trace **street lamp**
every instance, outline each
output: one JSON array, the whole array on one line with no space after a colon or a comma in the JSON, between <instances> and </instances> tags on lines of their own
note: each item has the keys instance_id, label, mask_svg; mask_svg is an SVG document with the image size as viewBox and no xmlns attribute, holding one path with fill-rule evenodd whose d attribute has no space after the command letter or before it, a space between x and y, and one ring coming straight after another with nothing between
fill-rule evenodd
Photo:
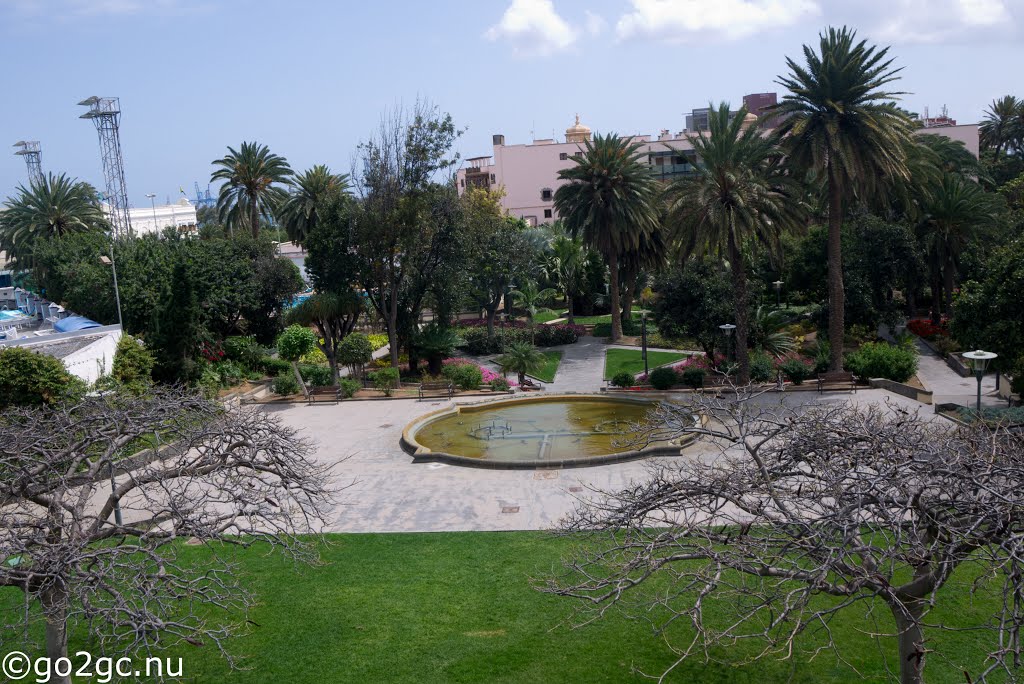
<instances>
[{"instance_id":1,"label":"street lamp","mask_svg":"<svg viewBox=\"0 0 1024 684\"><path fill-rule=\"evenodd\" d=\"M642 357L644 364L644 373L645 377L649 375L647 341L647 328L646 323L647 309L641 309L642 323Z\"/></svg>"},{"instance_id":2,"label":"street lamp","mask_svg":"<svg viewBox=\"0 0 1024 684\"><path fill-rule=\"evenodd\" d=\"M116 267L116 263L113 259L113 239L110 246L111 252L110 258L102 254L99 261L105 265L109 265L112 267L113 279L119 326L121 327L123 333L123 324Z\"/></svg>"},{"instance_id":3,"label":"street lamp","mask_svg":"<svg viewBox=\"0 0 1024 684\"><path fill-rule=\"evenodd\" d=\"M730 338L732 333L736 327L734 324L730 324L726 323L719 326L725 336L726 340L726 354L725 354L727 362L730 358L729 350L730 342Z\"/></svg>"},{"instance_id":4,"label":"street lamp","mask_svg":"<svg viewBox=\"0 0 1024 684\"><path fill-rule=\"evenodd\" d=\"M777 309L781 309L781 288L784 283L780 279L773 282L777 297Z\"/></svg>"},{"instance_id":5,"label":"street lamp","mask_svg":"<svg viewBox=\"0 0 1024 684\"><path fill-rule=\"evenodd\" d=\"M146 197L150 199L153 213L154 228L154 232L159 232L159 228L155 208L155 193L147 193Z\"/></svg>"},{"instance_id":6,"label":"street lamp","mask_svg":"<svg viewBox=\"0 0 1024 684\"><path fill-rule=\"evenodd\" d=\"M962 356L971 361L977 380L977 401L976 408L979 421L981 418L981 397L982 379L989 362L997 357L997 353L988 352L980 350L976 350L971 352L966 352Z\"/></svg>"}]
</instances>

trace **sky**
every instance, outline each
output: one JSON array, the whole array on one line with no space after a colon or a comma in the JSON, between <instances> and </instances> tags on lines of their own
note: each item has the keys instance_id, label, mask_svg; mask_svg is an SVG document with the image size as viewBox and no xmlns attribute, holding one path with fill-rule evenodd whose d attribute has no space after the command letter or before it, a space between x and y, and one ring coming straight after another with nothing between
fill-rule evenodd
<instances>
[{"instance_id":1,"label":"sky","mask_svg":"<svg viewBox=\"0 0 1024 684\"><path fill-rule=\"evenodd\" d=\"M595 131L637 134L682 130L685 113L714 101L740 104L745 93L781 91L774 81L787 72L786 56L800 59L804 44L815 44L825 26L849 25L873 44L888 45L902 76L903 104L910 111L938 113L943 106L961 123L978 122L993 99L1008 94L1024 95L1024 0L455 0L355 2L351 0L0 0L0 82L5 101L0 113L0 179L0 198L10 196L26 178L25 164L10 145L20 140L40 140L44 172L64 172L103 188L97 133L76 103L92 95L121 98L121 139L130 205L148 207L147 193L156 193L159 202L178 199L180 186L193 198L195 181L206 190L214 160L243 141L264 142L299 171L321 162L342 173L350 170L355 146L370 135L386 111L426 97L467 130L456 144L463 157L490 154L492 133L505 134L507 145L564 134L576 114Z\"/></svg>"}]
</instances>

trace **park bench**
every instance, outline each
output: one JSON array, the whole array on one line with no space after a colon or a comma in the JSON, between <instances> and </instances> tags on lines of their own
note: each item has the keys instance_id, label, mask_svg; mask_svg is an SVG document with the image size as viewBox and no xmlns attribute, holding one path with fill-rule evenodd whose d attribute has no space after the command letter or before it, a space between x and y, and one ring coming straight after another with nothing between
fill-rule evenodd
<instances>
[{"instance_id":1,"label":"park bench","mask_svg":"<svg viewBox=\"0 0 1024 684\"><path fill-rule=\"evenodd\" d=\"M305 390L306 388L307 405L311 405L319 401L325 401L335 403L340 402L340 388L332 386L315 387L306 385Z\"/></svg>"},{"instance_id":2,"label":"park bench","mask_svg":"<svg viewBox=\"0 0 1024 684\"><path fill-rule=\"evenodd\" d=\"M422 400L432 393L438 396L445 396L450 400L453 395L453 384L449 381L431 381L421 383L419 387L418 400Z\"/></svg>"},{"instance_id":3,"label":"park bench","mask_svg":"<svg viewBox=\"0 0 1024 684\"><path fill-rule=\"evenodd\" d=\"M524 391L538 391L544 389L544 385L538 381L532 380L527 378L521 383L520 388Z\"/></svg>"},{"instance_id":4,"label":"park bench","mask_svg":"<svg viewBox=\"0 0 1024 684\"><path fill-rule=\"evenodd\" d=\"M732 378L729 376L724 374L713 372L709 372L704 375L702 379L702 389L720 389L723 387L731 386L732 382Z\"/></svg>"},{"instance_id":5,"label":"park bench","mask_svg":"<svg viewBox=\"0 0 1024 684\"><path fill-rule=\"evenodd\" d=\"M817 389L819 393L829 390L850 390L856 393L857 381L856 377L853 373L845 371L831 371L817 374Z\"/></svg>"}]
</instances>

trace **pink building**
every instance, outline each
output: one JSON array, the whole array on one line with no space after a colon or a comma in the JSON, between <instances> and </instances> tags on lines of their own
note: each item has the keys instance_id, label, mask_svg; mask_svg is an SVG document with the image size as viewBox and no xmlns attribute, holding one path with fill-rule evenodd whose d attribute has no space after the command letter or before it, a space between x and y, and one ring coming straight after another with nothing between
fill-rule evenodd
<instances>
[{"instance_id":1,"label":"pink building","mask_svg":"<svg viewBox=\"0 0 1024 684\"><path fill-rule=\"evenodd\" d=\"M489 189L503 189L502 206L510 215L525 219L531 226L549 223L559 218L554 206L554 193L563 182L558 179L558 172L573 165L570 157L584 149L584 141L591 139L591 129L580 123L578 115L575 123L566 130L565 142L548 139L535 140L529 144L506 145L503 135L493 135L493 155L469 158L457 174L456 181L460 195L469 187L481 187ZM684 130L673 134L666 128L654 139L649 135L632 136L633 141L642 144L640 151L646 158L656 176L663 181L673 180L692 171L697 160ZM963 142L972 154L978 155L978 126L974 124L924 129L917 129L918 133L938 134ZM757 118L752 114L748 114L750 121Z\"/></svg>"}]
</instances>

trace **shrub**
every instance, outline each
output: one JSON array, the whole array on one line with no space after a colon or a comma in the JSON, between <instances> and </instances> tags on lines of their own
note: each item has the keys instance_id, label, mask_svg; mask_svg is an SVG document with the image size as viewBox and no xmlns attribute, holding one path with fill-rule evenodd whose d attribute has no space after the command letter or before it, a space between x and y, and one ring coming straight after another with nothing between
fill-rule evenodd
<instances>
[{"instance_id":1,"label":"shrub","mask_svg":"<svg viewBox=\"0 0 1024 684\"><path fill-rule=\"evenodd\" d=\"M750 378L752 382L759 383L766 383L772 381L775 371L774 365L772 360L767 354L761 353L757 353L752 356L750 362Z\"/></svg>"},{"instance_id":2,"label":"shrub","mask_svg":"<svg viewBox=\"0 0 1024 684\"><path fill-rule=\"evenodd\" d=\"M0 407L12 406L49 405L55 404L65 399L73 400L85 393L85 383L68 372L61 361L53 357L33 352L21 347L0 348Z\"/></svg>"},{"instance_id":3,"label":"shrub","mask_svg":"<svg viewBox=\"0 0 1024 684\"><path fill-rule=\"evenodd\" d=\"M831 344L826 340L818 340L816 344L815 357L815 364L814 369L815 373L823 373L828 371L830 364Z\"/></svg>"},{"instance_id":4,"label":"shrub","mask_svg":"<svg viewBox=\"0 0 1024 684\"><path fill-rule=\"evenodd\" d=\"M116 349L112 367L112 376L115 382L133 394L142 394L152 384L152 372L155 362L153 355L145 347L141 341L127 334L122 334Z\"/></svg>"},{"instance_id":5,"label":"shrub","mask_svg":"<svg viewBox=\"0 0 1024 684\"><path fill-rule=\"evenodd\" d=\"M677 383L679 379L678 375L672 368L666 367L653 369L650 374L648 380L653 388L659 390L665 390L669 389Z\"/></svg>"},{"instance_id":6,"label":"shrub","mask_svg":"<svg viewBox=\"0 0 1024 684\"><path fill-rule=\"evenodd\" d=\"M375 333L366 336L371 346L372 351L382 348L388 344L388 338L387 334L381 333Z\"/></svg>"},{"instance_id":7,"label":"shrub","mask_svg":"<svg viewBox=\"0 0 1024 684\"><path fill-rule=\"evenodd\" d=\"M262 360L265 355L265 351L252 336L233 336L225 339L223 347L226 359L234 361L249 369L260 369Z\"/></svg>"},{"instance_id":8,"label":"shrub","mask_svg":"<svg viewBox=\"0 0 1024 684\"><path fill-rule=\"evenodd\" d=\"M394 389L398 387L400 383L400 374L398 369L394 368L383 368L369 373L369 378L375 389L383 392L385 396L389 397L393 395Z\"/></svg>"},{"instance_id":9,"label":"shrub","mask_svg":"<svg viewBox=\"0 0 1024 684\"><path fill-rule=\"evenodd\" d=\"M483 381L483 375L480 368L474 364L463 363L457 364L448 363L442 366L442 375L453 383L458 389L465 390L474 390L479 388Z\"/></svg>"},{"instance_id":10,"label":"shrub","mask_svg":"<svg viewBox=\"0 0 1024 684\"><path fill-rule=\"evenodd\" d=\"M209 369L218 376L218 382L221 387L230 387L239 384L245 377L245 371L239 364L233 361L228 360L212 364ZM204 376L206 372L204 369Z\"/></svg>"},{"instance_id":11,"label":"shrub","mask_svg":"<svg viewBox=\"0 0 1024 684\"><path fill-rule=\"evenodd\" d=\"M299 366L300 374L306 384L312 386L317 386L322 387L331 385L333 380L330 366L303 364Z\"/></svg>"},{"instance_id":12,"label":"shrub","mask_svg":"<svg viewBox=\"0 0 1024 684\"><path fill-rule=\"evenodd\" d=\"M528 329L521 327L508 327L503 330L499 328L495 330L494 338L488 338L486 327L477 325L459 328L457 332L462 342L460 346L472 355L486 355L503 353L507 347L517 343L529 342L530 334Z\"/></svg>"},{"instance_id":13,"label":"shrub","mask_svg":"<svg viewBox=\"0 0 1024 684\"><path fill-rule=\"evenodd\" d=\"M932 341L932 345L938 353L944 357L961 350L960 345L950 337L943 335L937 335Z\"/></svg>"},{"instance_id":14,"label":"shrub","mask_svg":"<svg viewBox=\"0 0 1024 684\"><path fill-rule=\"evenodd\" d=\"M349 366L355 369L359 369L365 364L372 360L372 353L375 349L371 342L370 337L361 333L351 333L341 340L337 352L337 360L340 364ZM386 344L388 339L384 335Z\"/></svg>"},{"instance_id":15,"label":"shrub","mask_svg":"<svg viewBox=\"0 0 1024 684\"><path fill-rule=\"evenodd\" d=\"M491 390L494 391L508 391L511 386L508 380L500 376L497 376L488 383Z\"/></svg>"},{"instance_id":16,"label":"shrub","mask_svg":"<svg viewBox=\"0 0 1024 684\"><path fill-rule=\"evenodd\" d=\"M304 355L312 351L316 344L316 337L311 329L297 325L292 325L281 332L276 341L276 346L279 356L283 359L296 362Z\"/></svg>"},{"instance_id":17,"label":"shrub","mask_svg":"<svg viewBox=\"0 0 1024 684\"><path fill-rule=\"evenodd\" d=\"M949 336L948 327L948 321L944 319L937 325L933 323L928 319L913 319L908 322L907 327L911 332L920 337L930 340L940 335Z\"/></svg>"},{"instance_id":18,"label":"shrub","mask_svg":"<svg viewBox=\"0 0 1024 684\"><path fill-rule=\"evenodd\" d=\"M291 372L291 364L283 359L279 359L268 356L265 356L260 359L258 366L267 376L275 377L284 372Z\"/></svg>"},{"instance_id":19,"label":"shrub","mask_svg":"<svg viewBox=\"0 0 1024 684\"><path fill-rule=\"evenodd\" d=\"M578 325L558 324L553 325L540 325L536 327L536 345L545 347L572 344L578 341L579 337L583 334L584 328Z\"/></svg>"},{"instance_id":20,"label":"shrub","mask_svg":"<svg viewBox=\"0 0 1024 684\"><path fill-rule=\"evenodd\" d=\"M914 351L885 343L864 343L858 350L847 355L845 361L845 365L848 370L863 378L884 378L898 382L905 382L917 371L918 357Z\"/></svg>"},{"instance_id":21,"label":"shrub","mask_svg":"<svg viewBox=\"0 0 1024 684\"><path fill-rule=\"evenodd\" d=\"M273 380L271 388L273 393L284 396L296 394L300 391L297 383L290 370L279 375Z\"/></svg>"},{"instance_id":22,"label":"shrub","mask_svg":"<svg viewBox=\"0 0 1024 684\"><path fill-rule=\"evenodd\" d=\"M627 371L623 371L616 374L611 380L611 384L616 387L623 388L628 388L634 386L636 381L634 375Z\"/></svg>"},{"instance_id":23,"label":"shrub","mask_svg":"<svg viewBox=\"0 0 1024 684\"><path fill-rule=\"evenodd\" d=\"M202 395L208 399L212 399L216 397L221 387L221 376L217 370L213 365L206 365L203 369L196 383Z\"/></svg>"},{"instance_id":24,"label":"shrub","mask_svg":"<svg viewBox=\"0 0 1024 684\"><path fill-rule=\"evenodd\" d=\"M789 358L778 366L787 379L795 385L801 385L803 381L810 377L812 373L812 368L805 362L796 358Z\"/></svg>"},{"instance_id":25,"label":"shrub","mask_svg":"<svg viewBox=\"0 0 1024 684\"><path fill-rule=\"evenodd\" d=\"M344 377L339 379L339 391L342 398L345 399L352 398L355 394L362 386L360 382L351 378Z\"/></svg>"},{"instance_id":26,"label":"shrub","mask_svg":"<svg viewBox=\"0 0 1024 684\"><path fill-rule=\"evenodd\" d=\"M682 382L685 386L696 389L702 387L706 371L705 369L699 366L692 366L683 370L681 376Z\"/></svg>"},{"instance_id":27,"label":"shrub","mask_svg":"<svg viewBox=\"0 0 1024 684\"><path fill-rule=\"evenodd\" d=\"M318 347L302 356L300 360L301 363L316 365L327 365L328 361L324 352Z\"/></svg>"}]
</instances>

